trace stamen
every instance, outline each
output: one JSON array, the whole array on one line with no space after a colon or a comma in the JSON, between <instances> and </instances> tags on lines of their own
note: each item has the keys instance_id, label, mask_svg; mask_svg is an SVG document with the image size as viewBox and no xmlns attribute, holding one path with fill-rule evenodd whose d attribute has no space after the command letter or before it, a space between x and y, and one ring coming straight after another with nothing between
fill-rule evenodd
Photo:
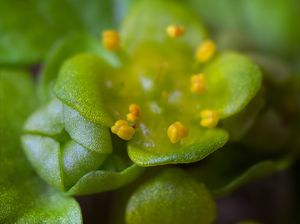
<instances>
[{"instance_id":1,"label":"stamen","mask_svg":"<svg viewBox=\"0 0 300 224\"><path fill-rule=\"evenodd\" d=\"M182 36L184 34L185 30L183 26L174 25L170 25L166 28L166 32L168 36L172 38L176 38Z\"/></svg>"},{"instance_id":2,"label":"stamen","mask_svg":"<svg viewBox=\"0 0 300 224\"><path fill-rule=\"evenodd\" d=\"M127 120L133 122L135 122L138 118L140 114L140 107L136 104L130 104L129 109L129 113L127 115Z\"/></svg>"},{"instance_id":3,"label":"stamen","mask_svg":"<svg viewBox=\"0 0 300 224\"><path fill-rule=\"evenodd\" d=\"M205 90L205 78L203 74L197 74L199 75L195 75L191 76L191 92L196 93L203 93Z\"/></svg>"},{"instance_id":4,"label":"stamen","mask_svg":"<svg viewBox=\"0 0 300 224\"><path fill-rule=\"evenodd\" d=\"M132 138L135 133L135 129L129 125L127 121L123 120L119 120L115 122L114 126L111 127L111 131L122 139L124 140L128 140L132 139Z\"/></svg>"},{"instance_id":5,"label":"stamen","mask_svg":"<svg viewBox=\"0 0 300 224\"><path fill-rule=\"evenodd\" d=\"M207 40L200 44L196 51L196 58L200 63L204 63L210 60L214 55L216 51L216 46L214 42L210 40Z\"/></svg>"},{"instance_id":6,"label":"stamen","mask_svg":"<svg viewBox=\"0 0 300 224\"><path fill-rule=\"evenodd\" d=\"M217 111L211 110L203 110L200 115L201 117L200 125L204 127L212 128L216 127L219 121L219 113Z\"/></svg>"},{"instance_id":7,"label":"stamen","mask_svg":"<svg viewBox=\"0 0 300 224\"><path fill-rule=\"evenodd\" d=\"M186 137L188 134L188 130L181 122L177 121L169 126L167 130L167 134L171 142L172 143L174 144L178 142L182 139Z\"/></svg>"},{"instance_id":8,"label":"stamen","mask_svg":"<svg viewBox=\"0 0 300 224\"><path fill-rule=\"evenodd\" d=\"M114 30L107 30L102 33L102 43L105 48L111 51L115 51L119 50L120 46L120 37L118 32Z\"/></svg>"}]
</instances>

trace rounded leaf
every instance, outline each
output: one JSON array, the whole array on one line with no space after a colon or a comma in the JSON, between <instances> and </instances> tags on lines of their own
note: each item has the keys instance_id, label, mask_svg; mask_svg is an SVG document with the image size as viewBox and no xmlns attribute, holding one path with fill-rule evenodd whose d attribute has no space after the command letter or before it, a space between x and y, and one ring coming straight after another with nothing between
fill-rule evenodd
<instances>
[{"instance_id":1,"label":"rounded leaf","mask_svg":"<svg viewBox=\"0 0 300 224\"><path fill-rule=\"evenodd\" d=\"M155 223L174 224L196 224L200 223L202 224L211 223L215 220L216 212L215 203L210 193L203 184L199 183L183 171L176 168L168 168L153 178L143 184L131 195L126 208L126 224L151 224Z\"/></svg>"},{"instance_id":2,"label":"rounded leaf","mask_svg":"<svg viewBox=\"0 0 300 224\"><path fill-rule=\"evenodd\" d=\"M104 94L102 89L104 84L103 79L103 74L110 74L112 71L112 67L98 56L90 54L82 54L75 56L65 62L60 70L58 78L54 88L56 96L66 104L78 112L84 117L93 122L107 126L111 126L113 122L110 114L107 110L105 103L102 96Z\"/></svg>"}]
</instances>

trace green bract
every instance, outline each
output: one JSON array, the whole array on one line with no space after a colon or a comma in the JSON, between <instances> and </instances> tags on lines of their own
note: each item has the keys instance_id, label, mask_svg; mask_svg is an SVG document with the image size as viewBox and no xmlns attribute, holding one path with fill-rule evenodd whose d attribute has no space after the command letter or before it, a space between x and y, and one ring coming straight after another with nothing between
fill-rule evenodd
<instances>
[{"instance_id":1,"label":"green bract","mask_svg":"<svg viewBox=\"0 0 300 224\"><path fill-rule=\"evenodd\" d=\"M144 183L135 190L129 199L126 208L126 224L150 224L154 223L177 224L185 224L183 223L195 224L199 223L204 224L213 223L216 216L216 207L213 199L210 193L202 183L199 183L183 171L177 168L167 168L157 175Z\"/></svg>"},{"instance_id":2,"label":"green bract","mask_svg":"<svg viewBox=\"0 0 300 224\"><path fill-rule=\"evenodd\" d=\"M36 105L37 100L34 91L33 83L28 73L23 71L18 70L0 69L0 100L2 108L0 116L0 174L1 178L0 183L0 222L3 223L67 223L81 223L81 218L80 209L75 200L62 195L53 189L45 185L34 173L30 165L25 158L23 151L21 150L20 137L23 122Z\"/></svg>"},{"instance_id":3,"label":"green bract","mask_svg":"<svg viewBox=\"0 0 300 224\"><path fill-rule=\"evenodd\" d=\"M37 171L40 176L50 184L61 190L66 191L70 194L88 194L115 189L131 181L140 173L141 169L129 163L128 159L117 152L124 148L121 144L117 145L114 154L110 154L114 148L108 128L94 123L83 117L76 111L54 98L49 104L42 108L31 116L26 123L24 129L25 133L22 138L24 148L28 158Z\"/></svg>"},{"instance_id":4,"label":"green bract","mask_svg":"<svg viewBox=\"0 0 300 224\"><path fill-rule=\"evenodd\" d=\"M261 85L261 74L256 65L246 57L234 52L218 52L211 61L203 65L196 63L194 53L196 48L206 36L203 27L187 9L174 3L171 8L167 1L141 1L136 7L122 26L123 48L122 53L113 55L106 53L94 40L84 35L72 36L66 39L53 50L43 71L39 91L44 94L43 101L52 100L31 116L26 123L24 129L25 133L22 138L26 154L40 176L50 184L70 194L86 194L114 189L130 182L140 173L141 169L130 162L126 152L126 147L130 158L137 166L150 166L179 163L189 163L199 161L223 146L228 141L228 134L226 130L218 128L204 128L200 126L200 111L208 109L217 111L221 120L240 112L255 96ZM128 107L133 102L141 107L141 115L135 124L136 132L133 138L127 144L109 132L115 121L126 118ZM176 144L172 144L167 135L167 127L176 121L182 121L189 130L188 136ZM190 92L190 76L203 71L206 81L206 92L198 95ZM186 33L182 38L170 39L165 32L165 28L172 23L185 25ZM134 15L141 13L145 7L149 7L149 21L138 21ZM167 9L164 13L165 20L159 21L160 17L155 17L156 11ZM54 84L54 94L51 93Z\"/></svg>"}]
</instances>

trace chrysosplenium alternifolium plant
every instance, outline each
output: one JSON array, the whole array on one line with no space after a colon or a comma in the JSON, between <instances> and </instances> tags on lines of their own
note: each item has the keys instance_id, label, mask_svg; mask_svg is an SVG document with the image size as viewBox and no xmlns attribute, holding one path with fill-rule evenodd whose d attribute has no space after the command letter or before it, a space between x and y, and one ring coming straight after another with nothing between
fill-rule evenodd
<instances>
[{"instance_id":1,"label":"chrysosplenium alternifolium plant","mask_svg":"<svg viewBox=\"0 0 300 224\"><path fill-rule=\"evenodd\" d=\"M280 118L274 110L267 108L266 113L259 117L260 110L267 105L264 100L267 90L261 87L263 75L273 81L271 60L259 55L248 54L226 49L215 41L215 36L210 35L198 17L184 4L172 0L137 1L118 29L103 29L100 42L86 33L73 33L57 43L50 53L44 65L39 79L38 94L40 105L34 104L19 118L26 119L21 138L25 154L35 172L48 184L69 196L76 196L117 190L116 209L111 222L133 224L170 223L174 224L189 223L213 223L216 218L215 198L231 192L240 186L252 180L288 167L292 161L289 156L277 161L256 159L250 162L251 154L248 149L243 152L237 145L248 144L263 146L264 141L253 141L252 133L270 119L280 122ZM14 71L15 75L5 70L1 71L1 95L11 111L20 110L25 103L21 97L34 98L33 86L28 76L24 81L26 89L24 93L19 91L11 75L20 78L19 72ZM73 212L69 221L75 223L81 220L79 208L70 197L62 196L50 187L67 212ZM28 216L37 222L44 216L33 216L24 208L23 222L29 222ZM278 139L280 147L286 143L290 133L282 129L283 133ZM62 216L56 209L48 210L55 214L50 222ZM9 90L13 92L12 98L19 102L12 106L8 95ZM9 110L1 120L12 119ZM19 123L13 130L19 130L22 122ZM32 212L44 214L33 207ZM275 79L274 84L288 78L279 79ZM3 220L12 220L8 214ZM22 166L13 172L20 172ZM230 171L232 175L222 174ZM243 168L238 167L244 161ZM63 216L63 222L69 223ZM35 107L35 112L28 116ZM271 143L268 148L274 149ZM26 185L24 189L31 187Z\"/></svg>"}]
</instances>

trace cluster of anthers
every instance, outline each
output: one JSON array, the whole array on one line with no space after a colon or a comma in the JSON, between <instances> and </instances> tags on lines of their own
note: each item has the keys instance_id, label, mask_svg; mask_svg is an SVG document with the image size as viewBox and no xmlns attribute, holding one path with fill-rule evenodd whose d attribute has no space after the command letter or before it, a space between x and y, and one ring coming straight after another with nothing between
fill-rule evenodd
<instances>
[{"instance_id":1,"label":"cluster of anthers","mask_svg":"<svg viewBox=\"0 0 300 224\"><path fill-rule=\"evenodd\" d=\"M136 126L135 121L139 118L140 114L140 107L136 104L131 104L129 107L129 112L127 115L127 120L117 120L113 126L111 127L111 131L122 139L124 140L128 140L132 139L134 135L136 130ZM197 47L195 56L197 61L200 63L205 63L209 61L215 54L216 50L216 46L214 42L210 40L206 40ZM179 121L176 121L169 126L167 130L167 135L171 143L175 144L179 142L184 138L188 136L189 131L187 127ZM102 43L105 48L110 51L118 51L120 48L120 37L118 32L114 30L107 30L102 33ZM200 126L208 128L214 128L218 124L219 120L219 115L218 111L206 109L201 111L200 112ZM204 93L206 89L205 84L205 75L201 73L191 76L191 85L190 89L193 94L200 94ZM185 34L185 29L183 26L175 25L171 25L166 28L166 34L171 38L178 38Z\"/></svg>"}]
</instances>

